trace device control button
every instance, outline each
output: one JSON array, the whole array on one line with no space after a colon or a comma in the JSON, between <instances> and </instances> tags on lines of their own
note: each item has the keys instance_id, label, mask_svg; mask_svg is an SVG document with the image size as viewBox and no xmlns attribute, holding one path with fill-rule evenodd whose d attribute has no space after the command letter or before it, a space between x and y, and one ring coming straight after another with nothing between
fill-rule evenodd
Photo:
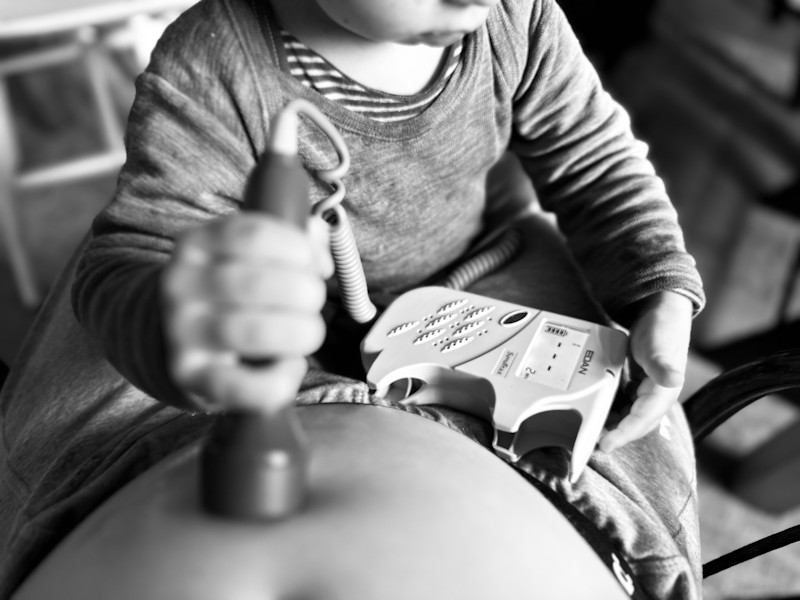
<instances>
[{"instance_id":1,"label":"device control button","mask_svg":"<svg viewBox=\"0 0 800 600\"><path fill-rule=\"evenodd\" d=\"M441 353L446 353L463 347L475 339L473 336L469 336L456 339L442 347Z\"/></svg>"},{"instance_id":2,"label":"device control button","mask_svg":"<svg viewBox=\"0 0 800 600\"><path fill-rule=\"evenodd\" d=\"M426 325L426 329L432 329L437 328L442 325L447 323L457 318L457 313L451 313L436 318L431 321Z\"/></svg>"},{"instance_id":3,"label":"device control button","mask_svg":"<svg viewBox=\"0 0 800 600\"><path fill-rule=\"evenodd\" d=\"M460 298L444 305L439 308L436 312L437 316L438 315L446 314L454 311L468 302L468 299L464 298Z\"/></svg>"},{"instance_id":4,"label":"device control button","mask_svg":"<svg viewBox=\"0 0 800 600\"><path fill-rule=\"evenodd\" d=\"M416 345L419 345L433 340L441 336L446 332L446 328L440 328L442 329L433 330L425 333L416 338L413 343Z\"/></svg>"},{"instance_id":5,"label":"device control button","mask_svg":"<svg viewBox=\"0 0 800 600\"><path fill-rule=\"evenodd\" d=\"M494 306L486 306L475 309L464 317L463 322L469 322L477 320L486 315L494 311L497 308Z\"/></svg>"},{"instance_id":6,"label":"device control button","mask_svg":"<svg viewBox=\"0 0 800 600\"><path fill-rule=\"evenodd\" d=\"M390 330L387 334L388 337L393 337L401 334L406 332L415 327L419 324L419 321L411 321L397 326Z\"/></svg>"},{"instance_id":7,"label":"device control button","mask_svg":"<svg viewBox=\"0 0 800 600\"><path fill-rule=\"evenodd\" d=\"M518 309L507 314L500 318L499 323L504 326L512 326L517 324L524 320L528 315L530 311L523 309Z\"/></svg>"},{"instance_id":8,"label":"device control button","mask_svg":"<svg viewBox=\"0 0 800 600\"><path fill-rule=\"evenodd\" d=\"M480 328L485 324L485 321L474 321L463 326L452 333L453 337L461 336Z\"/></svg>"}]
</instances>

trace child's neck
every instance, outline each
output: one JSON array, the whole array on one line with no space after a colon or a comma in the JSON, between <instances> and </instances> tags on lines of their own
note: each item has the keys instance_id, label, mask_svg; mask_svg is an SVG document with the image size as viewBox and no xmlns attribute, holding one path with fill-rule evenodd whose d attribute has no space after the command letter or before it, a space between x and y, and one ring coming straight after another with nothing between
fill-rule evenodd
<instances>
[{"instance_id":1,"label":"child's neck","mask_svg":"<svg viewBox=\"0 0 800 600\"><path fill-rule=\"evenodd\" d=\"M437 75L446 55L446 49L419 45L414 46L368 40L345 29L333 21L319 8L314 0L291 0L287 2L272 0L273 8L282 27L307 46L322 56L348 77L370 88L397 95L413 95L425 89Z\"/></svg>"}]
</instances>

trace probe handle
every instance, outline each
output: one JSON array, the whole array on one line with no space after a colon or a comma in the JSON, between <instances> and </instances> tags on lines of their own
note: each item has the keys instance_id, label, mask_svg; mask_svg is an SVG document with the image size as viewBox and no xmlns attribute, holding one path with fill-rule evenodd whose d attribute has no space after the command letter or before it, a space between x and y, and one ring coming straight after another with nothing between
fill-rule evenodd
<instances>
[{"instance_id":1,"label":"probe handle","mask_svg":"<svg viewBox=\"0 0 800 600\"><path fill-rule=\"evenodd\" d=\"M213 514L236 519L271 520L288 517L303 505L306 494L309 450L293 404L274 412L236 411L219 417L201 454L201 494L203 507ZM243 210L260 211L274 215L305 229L310 211L307 176L299 157L268 150L261 157L251 175L246 188L243 205ZM269 363L270 359L243 357L242 362L254 365Z\"/></svg>"}]
</instances>

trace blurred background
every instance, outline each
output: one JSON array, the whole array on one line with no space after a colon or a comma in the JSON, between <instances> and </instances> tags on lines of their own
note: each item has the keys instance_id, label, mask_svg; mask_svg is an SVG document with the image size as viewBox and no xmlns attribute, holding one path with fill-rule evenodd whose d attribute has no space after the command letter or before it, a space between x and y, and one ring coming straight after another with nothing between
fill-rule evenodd
<instances>
[{"instance_id":1,"label":"blurred background","mask_svg":"<svg viewBox=\"0 0 800 600\"><path fill-rule=\"evenodd\" d=\"M666 183L707 287L708 307L696 321L685 397L722 370L800 342L800 0L559 0L611 93L630 111L636 134L650 144L652 160ZM74 33L13 32L14 20L43 0L31 0L11 8L11 0L0 0L6 7L0 7L0 210L0 360L11 365L43 296L88 229L94 216L110 198L121 159L121 130L133 97L133 81L154 39L175 14L175 2L156 19L140 20L135 27L119 27L115 16L106 14L97 39L82 29L77 36L82 44L97 48L87 60L20 63L20 55L73 45ZM788 394L755 403L717 431L699 453L702 533L704 561L800 521L800 399ZM800 545L796 544L706 580L706 598L800 598ZM79 177L62 180L54 165L77 160ZM30 282L14 277L23 261L30 268ZM103 0L85 0L99 10Z\"/></svg>"}]
</instances>

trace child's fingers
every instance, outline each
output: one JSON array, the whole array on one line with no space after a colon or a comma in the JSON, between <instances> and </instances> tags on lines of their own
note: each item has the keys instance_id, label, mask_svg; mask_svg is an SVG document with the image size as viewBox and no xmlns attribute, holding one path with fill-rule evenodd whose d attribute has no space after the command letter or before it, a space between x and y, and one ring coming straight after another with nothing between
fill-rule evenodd
<instances>
[{"instance_id":1,"label":"child's fingers","mask_svg":"<svg viewBox=\"0 0 800 600\"><path fill-rule=\"evenodd\" d=\"M208 275L207 281L210 293L220 301L231 304L269 306L285 306L299 312L320 312L324 305L327 291L324 282L317 273L308 270L277 268L267 265L260 267L233 263L221 264Z\"/></svg>"},{"instance_id":2,"label":"child's fingers","mask_svg":"<svg viewBox=\"0 0 800 600\"><path fill-rule=\"evenodd\" d=\"M212 409L224 409L234 407L265 410L282 406L294 398L307 368L305 356L314 353L324 341L325 325L319 312L312 313L233 311L208 310L206 303L184 303L168 312L166 324L171 341L170 372L174 381L186 391L201 398L200 404ZM246 364L244 358L258 362Z\"/></svg>"},{"instance_id":3,"label":"child's fingers","mask_svg":"<svg viewBox=\"0 0 800 600\"><path fill-rule=\"evenodd\" d=\"M691 331L691 304L688 299L677 294L668 292L660 296L658 301L653 303L653 307L643 315L634 325L631 332L631 354L633 359L656 384L669 388L679 387L683 385L688 356Z\"/></svg>"},{"instance_id":4,"label":"child's fingers","mask_svg":"<svg viewBox=\"0 0 800 600\"><path fill-rule=\"evenodd\" d=\"M307 356L317 351L325 338L325 322L318 311L306 312L275 309L262 311L237 308L233 310L215 306L212 312L198 303L185 305L171 311L169 322L169 333L176 353L197 349L206 351L232 352L238 355L256 358L290 357Z\"/></svg>"},{"instance_id":5,"label":"child's fingers","mask_svg":"<svg viewBox=\"0 0 800 600\"><path fill-rule=\"evenodd\" d=\"M657 426L662 418L678 400L679 388L659 386L651 378L644 378L637 391L637 397L632 406L629 414L624 417L615 428L602 436L599 442L599 446L604 452L609 452L647 434Z\"/></svg>"},{"instance_id":6,"label":"child's fingers","mask_svg":"<svg viewBox=\"0 0 800 600\"><path fill-rule=\"evenodd\" d=\"M690 323L669 322L665 319L660 319L656 317L648 321L637 323L632 332L631 343L631 357L639 365L646 375L658 385L670 388L679 387L683 385L688 356L688 350L690 338Z\"/></svg>"},{"instance_id":7,"label":"child's fingers","mask_svg":"<svg viewBox=\"0 0 800 600\"><path fill-rule=\"evenodd\" d=\"M175 365L174 371L178 373L179 383L186 389L206 400L210 408L221 410L234 408L260 410L277 410L294 400L307 368L307 361L302 358L282 359L268 362L258 366L251 366L243 364L229 355L219 354L208 354L188 359L184 365Z\"/></svg>"},{"instance_id":8,"label":"child's fingers","mask_svg":"<svg viewBox=\"0 0 800 600\"><path fill-rule=\"evenodd\" d=\"M252 213L234 215L191 230L182 237L174 252L174 260L201 263L235 259L259 264L268 261L277 262L296 268L317 270L318 255L310 241L307 233L272 216Z\"/></svg>"},{"instance_id":9,"label":"child's fingers","mask_svg":"<svg viewBox=\"0 0 800 600\"><path fill-rule=\"evenodd\" d=\"M290 308L299 312L319 312L324 305L327 291L324 283L318 274L307 270L287 268L282 265L267 264L263 265L229 261L221 263L184 264L177 268L171 268L165 276L164 284L167 297L173 300L190 299L206 302L210 305L222 305L258 307Z\"/></svg>"},{"instance_id":10,"label":"child's fingers","mask_svg":"<svg viewBox=\"0 0 800 600\"><path fill-rule=\"evenodd\" d=\"M658 385L669 388L679 388L683 386L688 355L688 351L675 349L671 351L663 351L657 354L653 353L652 349L648 350L638 350L632 345L632 356L648 377L652 379Z\"/></svg>"},{"instance_id":11,"label":"child's fingers","mask_svg":"<svg viewBox=\"0 0 800 600\"><path fill-rule=\"evenodd\" d=\"M257 311L237 310L235 311L221 311L208 321L207 331L210 343L217 343L224 348L233 350L245 356L260 357L285 356L305 356L316 352L324 341L326 328L321 313L302 313L287 311Z\"/></svg>"},{"instance_id":12,"label":"child's fingers","mask_svg":"<svg viewBox=\"0 0 800 600\"><path fill-rule=\"evenodd\" d=\"M614 429L606 433L600 440L600 448L607 452L644 436L657 426L662 418L677 401L684 380L690 339L692 306L688 298L673 292L661 292L648 299L639 317L631 328L630 352L634 367L644 376L637 390L637 396L629 412Z\"/></svg>"},{"instance_id":13,"label":"child's fingers","mask_svg":"<svg viewBox=\"0 0 800 600\"><path fill-rule=\"evenodd\" d=\"M327 295L323 279L332 273L332 262L328 249L327 226L312 228L305 232L266 215L235 215L191 231L181 238L163 275L162 285L165 315L165 331L170 347L170 372L178 385L220 407L267 408L284 404L294 398L307 367L304 357L318 350L325 338L325 324L320 313ZM243 358L259 361L258 365L244 363Z\"/></svg>"},{"instance_id":14,"label":"child's fingers","mask_svg":"<svg viewBox=\"0 0 800 600\"><path fill-rule=\"evenodd\" d=\"M330 227L322 218L312 218L309 222L309 234L314 243L313 248L316 254L319 275L324 279L330 278L334 273L334 264L330 250Z\"/></svg>"}]
</instances>

